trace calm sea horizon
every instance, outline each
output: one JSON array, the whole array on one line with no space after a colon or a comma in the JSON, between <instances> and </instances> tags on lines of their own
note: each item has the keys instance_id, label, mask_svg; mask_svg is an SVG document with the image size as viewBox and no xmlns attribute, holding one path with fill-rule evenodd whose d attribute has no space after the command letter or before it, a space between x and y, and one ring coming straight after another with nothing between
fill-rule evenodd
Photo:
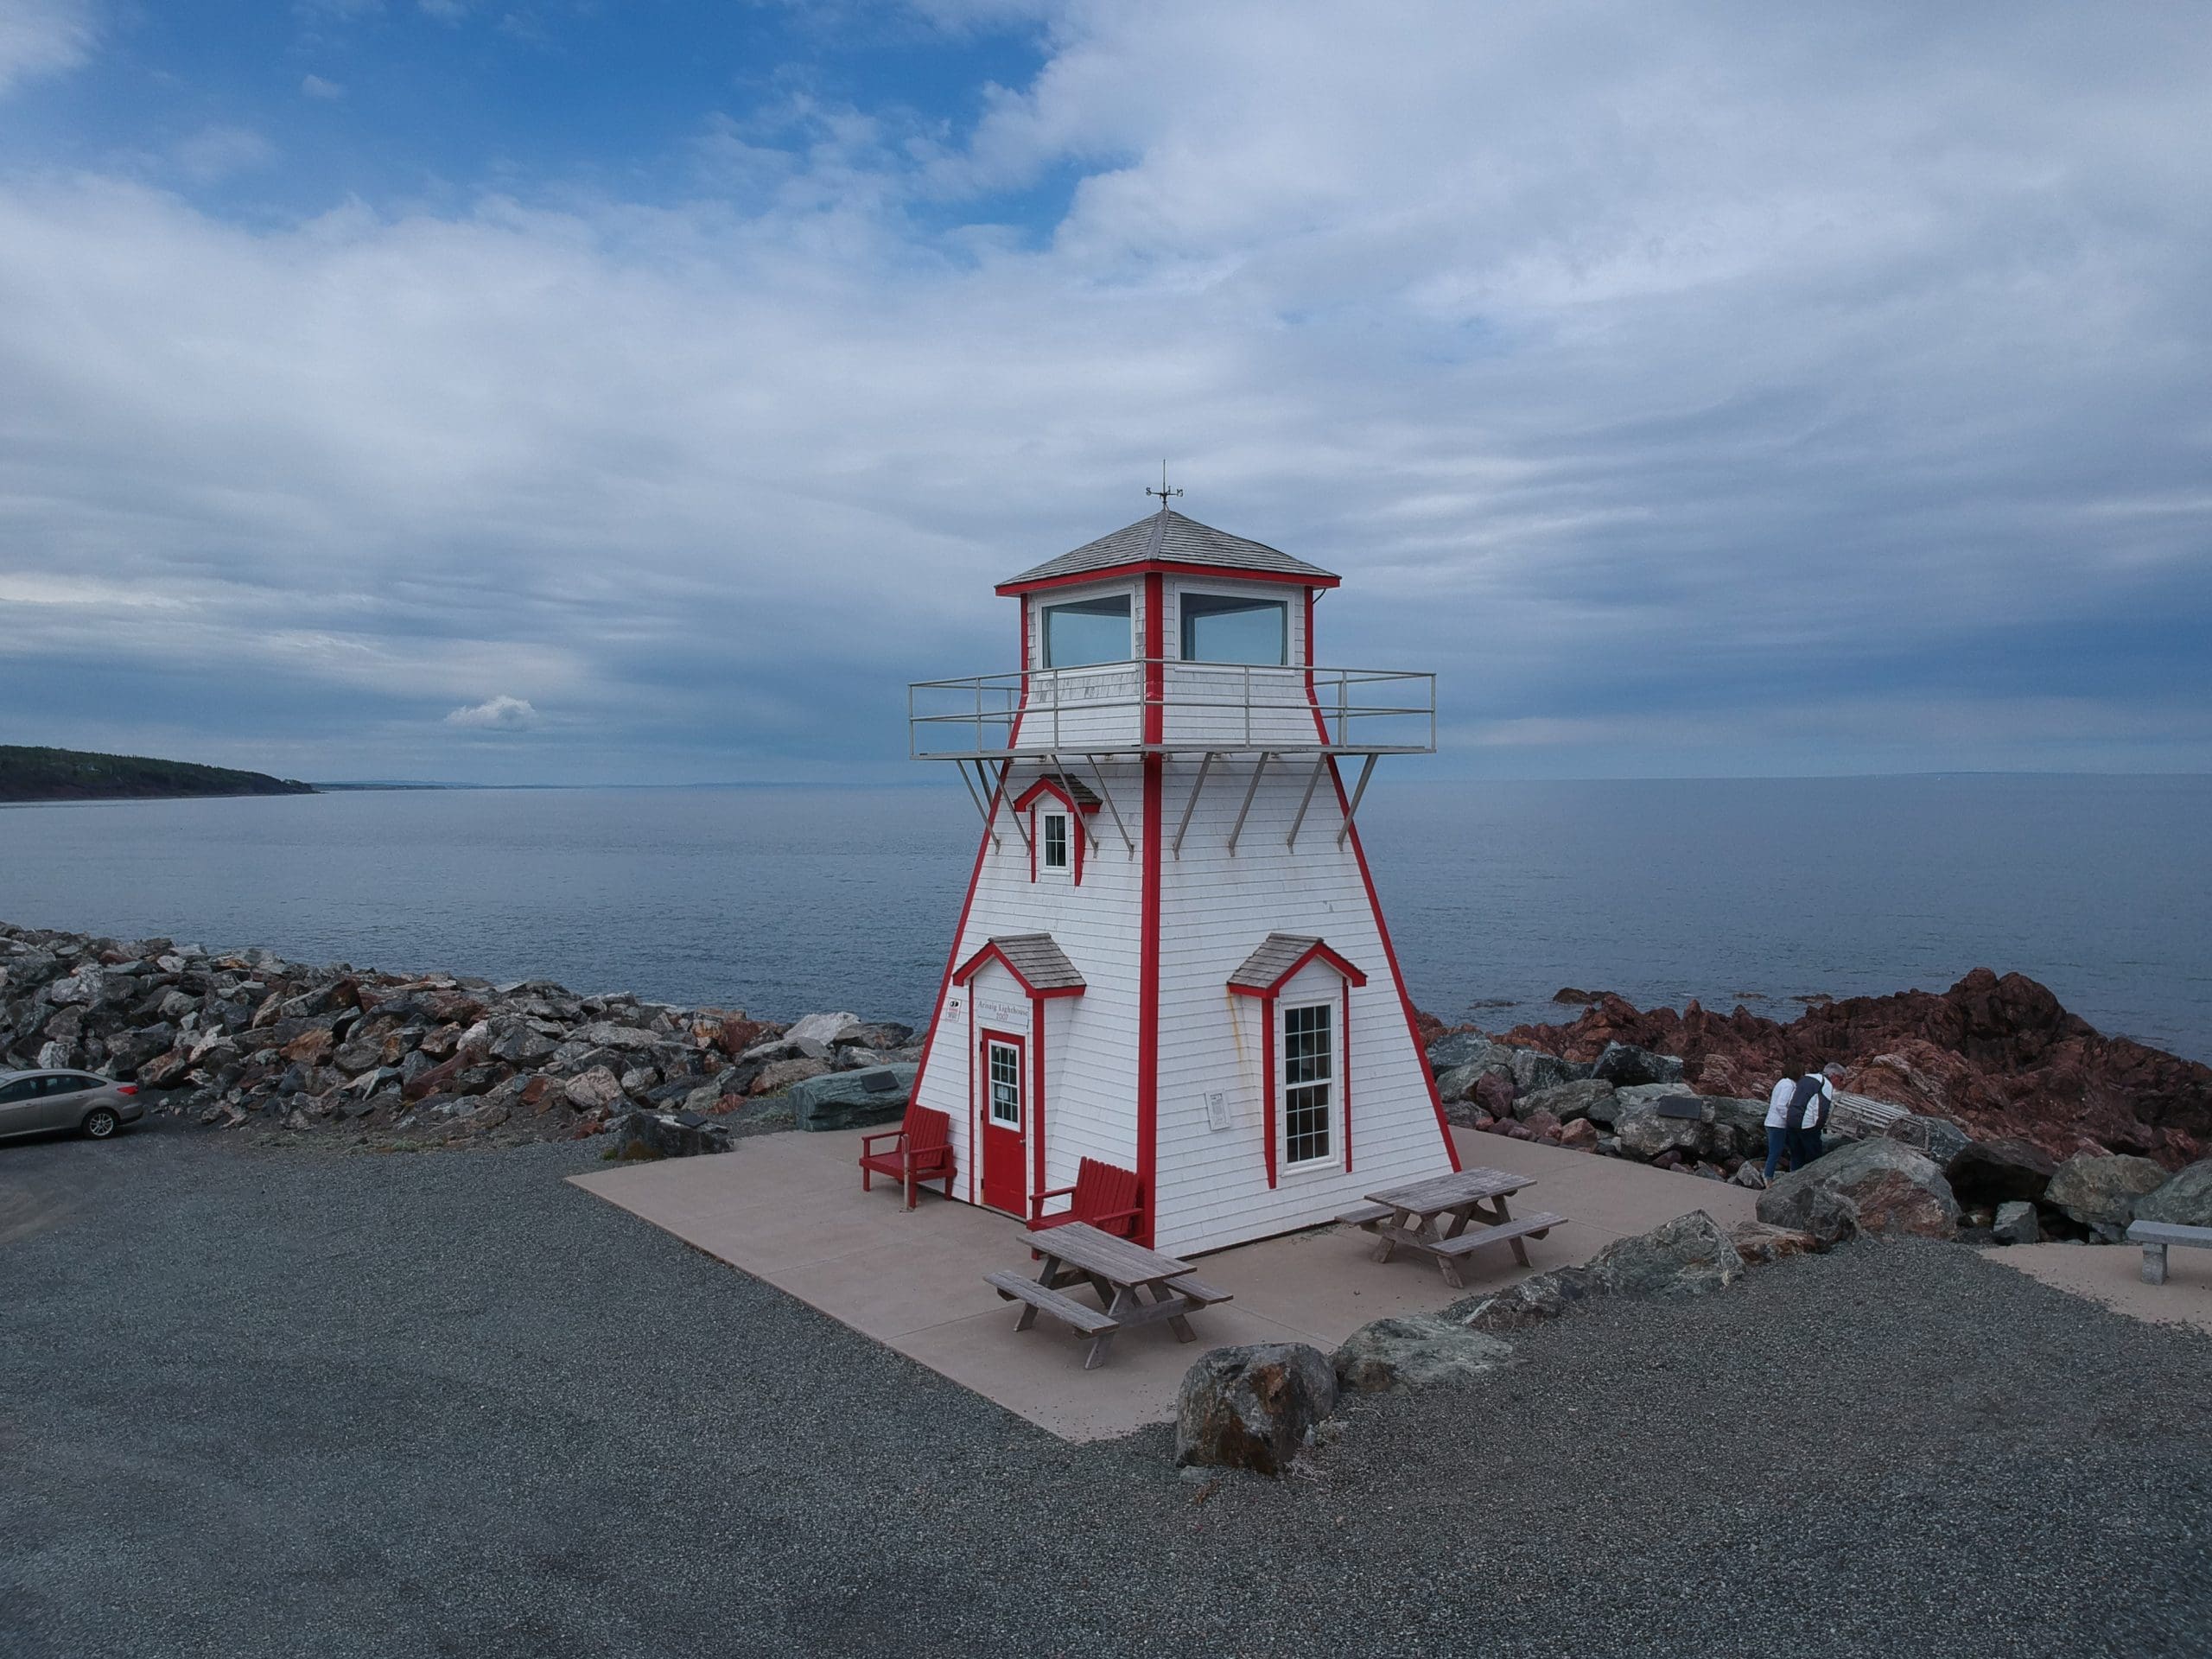
<instances>
[{"instance_id":1,"label":"calm sea horizon","mask_svg":"<svg viewBox=\"0 0 2212 1659\"><path fill-rule=\"evenodd\" d=\"M1700 1001L1789 1020L1805 997L1942 989L1975 965L2030 975L2097 1027L2206 1061L2212 1051L2212 778L1974 774L1867 779L1501 783L1395 779L1382 771L1359 815L1370 861L1415 1001L1442 1018L1492 1028L1574 1015L1550 998L1562 986L1618 992L1642 1006ZM970 800L950 780L936 786L346 791L299 797L25 804L0 808L0 921L130 938L150 936L401 971L439 969L746 1009L779 1019L830 1007L918 1023L928 1017L981 827Z\"/></svg>"}]
</instances>

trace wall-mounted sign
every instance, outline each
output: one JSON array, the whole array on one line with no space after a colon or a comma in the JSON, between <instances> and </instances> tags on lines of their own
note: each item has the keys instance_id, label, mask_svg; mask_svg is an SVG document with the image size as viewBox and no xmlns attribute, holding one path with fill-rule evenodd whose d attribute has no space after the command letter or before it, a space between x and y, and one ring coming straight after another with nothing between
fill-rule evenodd
<instances>
[{"instance_id":1,"label":"wall-mounted sign","mask_svg":"<svg viewBox=\"0 0 2212 1659\"><path fill-rule=\"evenodd\" d=\"M1017 1027L1026 1030L1029 1019L1029 1008L1026 1003L982 996L977 996L975 1002L976 1014L978 1019L1002 1025Z\"/></svg>"},{"instance_id":2,"label":"wall-mounted sign","mask_svg":"<svg viewBox=\"0 0 2212 1659\"><path fill-rule=\"evenodd\" d=\"M1210 1130L1217 1132L1230 1130L1233 1126L1226 1091L1208 1091L1205 1097Z\"/></svg>"}]
</instances>

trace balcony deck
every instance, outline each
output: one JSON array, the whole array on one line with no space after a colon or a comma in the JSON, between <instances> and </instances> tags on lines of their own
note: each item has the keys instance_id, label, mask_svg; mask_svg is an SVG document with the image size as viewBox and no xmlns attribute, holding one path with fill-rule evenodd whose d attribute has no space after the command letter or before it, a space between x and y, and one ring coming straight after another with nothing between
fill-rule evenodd
<instances>
[{"instance_id":1,"label":"balcony deck","mask_svg":"<svg viewBox=\"0 0 2212 1659\"><path fill-rule=\"evenodd\" d=\"M1434 675L1402 671L1235 665L1163 658L925 681L909 686L910 753L917 759L982 761L1073 753L1096 757L1166 753L1388 754L1433 753L1435 747ZM1158 738L1147 741L1147 712L1158 709ZM1147 693L1148 668L1158 667L1158 690Z\"/></svg>"}]
</instances>

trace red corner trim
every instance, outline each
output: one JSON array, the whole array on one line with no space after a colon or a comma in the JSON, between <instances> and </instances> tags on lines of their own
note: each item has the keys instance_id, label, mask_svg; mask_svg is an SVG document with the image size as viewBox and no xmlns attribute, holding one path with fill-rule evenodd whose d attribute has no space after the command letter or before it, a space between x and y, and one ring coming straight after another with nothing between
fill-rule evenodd
<instances>
[{"instance_id":1,"label":"red corner trim","mask_svg":"<svg viewBox=\"0 0 2212 1659\"><path fill-rule=\"evenodd\" d=\"M1033 1137L1033 1177L1030 1193L1024 1207L1024 1220L1037 1212L1037 1194L1043 1192L1046 1166L1045 1136L1045 1050L1046 1011L1043 999L1032 995L1033 1077L1029 1116L1026 1124Z\"/></svg>"},{"instance_id":2,"label":"red corner trim","mask_svg":"<svg viewBox=\"0 0 2212 1659\"><path fill-rule=\"evenodd\" d=\"M1142 758L1142 865L1140 909L1140 990L1136 1059L1137 1172L1141 1212L1138 1223L1139 1241L1149 1248L1155 1237L1157 1136L1161 930L1161 855L1163 758L1149 753ZM1161 641L1164 636L1163 583L1159 575L1146 577L1144 627L1147 691L1145 728L1147 741L1158 742Z\"/></svg>"},{"instance_id":3,"label":"red corner trim","mask_svg":"<svg viewBox=\"0 0 2212 1659\"><path fill-rule=\"evenodd\" d=\"M1347 1174L1352 1173L1351 1065L1350 1054L1351 1016L1350 984L1348 981L1341 988L1341 1029L1338 1040L1338 1083L1342 1111L1344 1169Z\"/></svg>"},{"instance_id":4,"label":"red corner trim","mask_svg":"<svg viewBox=\"0 0 2212 1659\"><path fill-rule=\"evenodd\" d=\"M1263 996L1261 1005L1264 1029L1263 1046L1264 1062L1263 1089L1265 1142L1265 1165L1268 1188L1275 1189L1278 1183L1277 1139L1277 1081L1278 1062L1275 998L1272 994Z\"/></svg>"}]
</instances>

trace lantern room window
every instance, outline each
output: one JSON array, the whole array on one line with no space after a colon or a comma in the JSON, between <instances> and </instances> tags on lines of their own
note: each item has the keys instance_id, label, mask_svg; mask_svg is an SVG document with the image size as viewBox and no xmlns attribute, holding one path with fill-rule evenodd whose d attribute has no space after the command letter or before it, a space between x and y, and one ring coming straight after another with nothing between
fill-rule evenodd
<instances>
[{"instance_id":1,"label":"lantern room window","mask_svg":"<svg viewBox=\"0 0 2212 1659\"><path fill-rule=\"evenodd\" d=\"M1049 871L1067 871L1071 866L1069 816L1063 812L1047 812L1042 815L1039 835L1040 861L1043 868Z\"/></svg>"},{"instance_id":2,"label":"lantern room window","mask_svg":"<svg viewBox=\"0 0 2212 1659\"><path fill-rule=\"evenodd\" d=\"M1130 595L1125 594L1046 606L1042 613L1043 665L1048 668L1065 668L1128 661L1134 656Z\"/></svg>"},{"instance_id":3,"label":"lantern room window","mask_svg":"<svg viewBox=\"0 0 2212 1659\"><path fill-rule=\"evenodd\" d=\"M1285 1007L1281 1011L1284 1160L1286 1169L1327 1161L1332 1158L1332 1105L1337 1077L1332 1006L1325 1004Z\"/></svg>"},{"instance_id":4,"label":"lantern room window","mask_svg":"<svg viewBox=\"0 0 2212 1659\"><path fill-rule=\"evenodd\" d=\"M1266 666L1285 665L1288 660L1288 609L1287 602L1277 599L1185 593L1180 596L1181 657L1184 661Z\"/></svg>"}]
</instances>

